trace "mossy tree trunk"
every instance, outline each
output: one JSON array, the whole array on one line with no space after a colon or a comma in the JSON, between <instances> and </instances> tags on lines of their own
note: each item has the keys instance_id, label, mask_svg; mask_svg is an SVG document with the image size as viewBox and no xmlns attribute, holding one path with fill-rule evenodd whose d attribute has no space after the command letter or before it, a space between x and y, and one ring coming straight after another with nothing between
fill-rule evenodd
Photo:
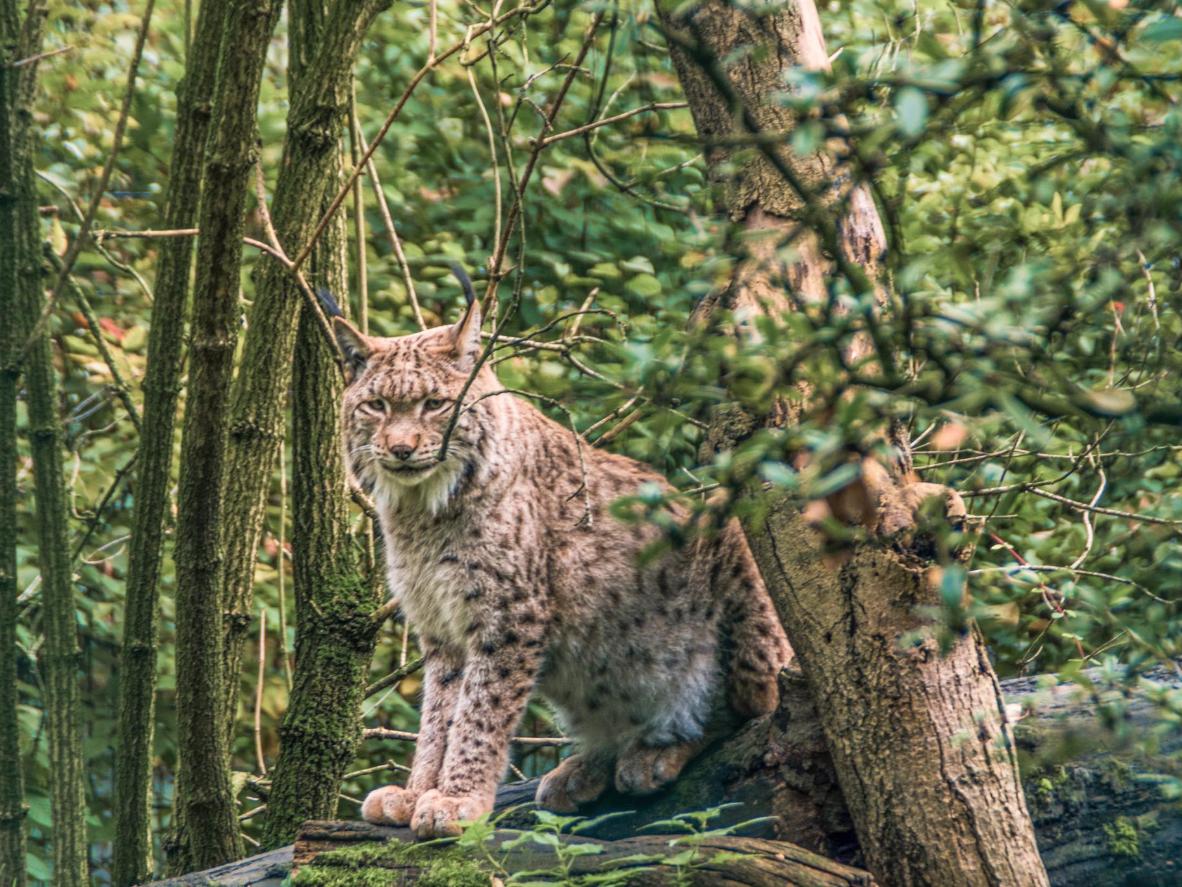
<instances>
[{"instance_id":1,"label":"mossy tree trunk","mask_svg":"<svg viewBox=\"0 0 1182 887\"><path fill-rule=\"evenodd\" d=\"M185 829L179 836L182 865L206 868L241 856L242 846L231 783L222 702L225 692L220 584L222 576L222 493L228 420L228 401L239 322L239 280L246 199L258 153L255 136L257 104L264 61L281 4L265 0L258 3L234 5L227 17L215 91L201 205L189 364L189 387L183 428L176 548L178 771L177 808Z\"/></svg>"},{"instance_id":2,"label":"mossy tree trunk","mask_svg":"<svg viewBox=\"0 0 1182 887\"><path fill-rule=\"evenodd\" d=\"M226 562L223 606L226 631L224 662L229 679L223 700L224 718L234 718L237 706L237 684L252 607L254 569L265 513L265 500L283 432L285 399L291 380L292 360L302 296L289 270L271 256L263 256L255 273L255 297L244 345L240 372L234 384L228 456L227 521L223 536ZM353 65L363 37L376 15L389 6L390 0L345 0L334 7L314 40L296 40L290 64L303 72L292 80L283 158L274 192L271 215L279 241L293 260L313 234L320 213L308 211L321 205L326 183L332 180L350 97ZM293 35L307 24L296 22Z\"/></svg>"},{"instance_id":3,"label":"mossy tree trunk","mask_svg":"<svg viewBox=\"0 0 1182 887\"><path fill-rule=\"evenodd\" d=\"M118 887L147 881L152 865L150 800L156 678L159 570L164 542L175 424L183 356L183 343L193 249L190 238L174 238L161 241L148 344L148 359L144 382L143 428L137 452L137 471L122 645L119 663L119 723L116 749L115 828L112 882ZM178 108L163 226L170 229L188 228L196 223L217 66L228 4L225 0L204 0L199 9L195 36L188 55L185 76L178 90Z\"/></svg>"},{"instance_id":4,"label":"mossy tree trunk","mask_svg":"<svg viewBox=\"0 0 1182 887\"><path fill-rule=\"evenodd\" d=\"M0 884L23 887L25 880L25 846L23 788L17 709L19 698L16 668L17 566L17 546L19 539L17 473L17 403L20 369L15 362L16 353L23 343L13 319L18 316L18 263L22 256L18 231L21 213L17 204L21 188L18 178L15 114L17 70L8 66L20 58L18 14L16 0L4 0L0 10L0 317L6 319L0 329Z\"/></svg>"},{"instance_id":5,"label":"mossy tree trunk","mask_svg":"<svg viewBox=\"0 0 1182 887\"><path fill-rule=\"evenodd\" d=\"M31 112L36 86L35 72L23 67L16 77L13 112L8 118L11 179L11 196L15 201L16 311L6 316L17 345L7 353L6 377L23 371L36 500L38 562L41 573L42 623L45 636L39 659L44 695L48 739L54 875L55 884L70 887L87 883L87 834L80 719L79 655L68 532L68 507L62 456L63 432L58 411L59 393L47 323L39 323L46 307L40 248L41 242L34 173L34 131ZM33 3L27 12L20 43L22 57L39 53L46 11ZM16 8L7 1L2 11L5 35L12 35L17 18ZM11 646L3 655L12 656Z\"/></svg>"},{"instance_id":6,"label":"mossy tree trunk","mask_svg":"<svg viewBox=\"0 0 1182 887\"><path fill-rule=\"evenodd\" d=\"M930 613L939 609L940 566L907 541L919 502L945 491L891 475L873 459L865 459L850 515L866 526L871 540L835 548L801 517L801 501L753 490L766 517L747 526L753 549L813 693L836 772L869 868L886 885L1038 885L1047 883L1018 776L1013 740L995 676L979 634L970 628L941 651ZM862 304L874 305L878 291L876 265L885 241L876 210L865 190L850 187L838 145L798 158L784 139L738 150L710 147L706 157L725 212L742 229L746 249L720 307L773 317L823 300L835 268L841 269ZM668 0L657 5L697 129L709 147L764 133L790 133L795 114L775 99L792 67L827 68L828 58L813 0L798 0L759 11L720 0L684 5ZM847 346L854 359L867 355L868 339L854 335ZM796 257L785 269L779 252L790 242ZM887 373L890 355L878 352L879 370ZM950 509L963 508L953 496L945 496ZM786 418L768 407L774 422Z\"/></svg>"},{"instance_id":7,"label":"mossy tree trunk","mask_svg":"<svg viewBox=\"0 0 1182 887\"><path fill-rule=\"evenodd\" d=\"M346 476L343 462L339 406L343 381L335 356L306 304L301 308L295 346L292 394L294 527L292 536L297 624L294 686L280 732L280 750L268 803L265 844L276 847L292 840L303 821L334 816L340 783L353 756L361 730L361 703L378 627L372 615L379 602L374 588L362 578L349 528ZM311 256L313 278L343 299L347 286L345 218L338 210ZM291 20L291 83L296 90L310 73L305 64L325 25L322 8L316 3L294 2L288 7ZM326 207L342 183L339 147L316 204ZM339 138L344 117L337 120Z\"/></svg>"}]
</instances>

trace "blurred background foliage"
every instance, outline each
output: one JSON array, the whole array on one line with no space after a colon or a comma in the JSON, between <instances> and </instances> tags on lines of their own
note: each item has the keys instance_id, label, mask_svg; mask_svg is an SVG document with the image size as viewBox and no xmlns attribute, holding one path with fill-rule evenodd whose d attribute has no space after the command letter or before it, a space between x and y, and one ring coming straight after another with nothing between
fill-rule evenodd
<instances>
[{"instance_id":1,"label":"blurred background foliage","mask_svg":"<svg viewBox=\"0 0 1182 887\"><path fill-rule=\"evenodd\" d=\"M865 445L887 417L911 425L918 474L960 489L984 524L964 601L950 594L948 618L978 617L1003 676L1104 664L1114 687L1133 687L1137 670L1179 657L1182 504L1177 412L1182 298L1182 20L1173 4L1122 0L999 3L847 0L819 7L833 61L832 74L800 72L783 92L803 113L791 144L804 152L839 134L854 135L856 175L871 175L888 231L893 303L877 339L893 373L843 366L838 345L868 314L840 278L831 282L833 312L796 315L752 345L690 327L689 312L731 269L727 223L716 216L688 110L650 110L547 145L530 186L499 294L502 313L515 304L496 363L505 385L545 395L544 408L609 447L654 464L690 495L756 478L818 497L852 480L849 447ZM427 324L450 321L463 303L446 261L460 260L481 283L521 165L542 132L542 117L596 9L608 14L555 123L558 133L647 105L682 100L649 0L551 4L509 28L493 57L479 40L424 79L373 158ZM81 312L66 299L51 320L63 382L85 687L87 773L96 871L109 861L117 651L133 491L124 478L136 441ZM42 62L38 115L43 233L60 255L107 157L139 6L52 0L47 49L70 50ZM125 143L96 224L106 232L158 228L191 9L169 6L154 18ZM100 316L101 333L140 398L156 241L108 237L81 256L75 275ZM31 509L27 509L19 635L32 877L47 882L47 759L35 654L41 639ZM429 53L428 7L407 0L378 17L356 70L357 120L368 139ZM288 691L283 658L294 648L292 621L280 635L281 589L290 590L277 474L256 576L260 618L267 619L259 732L264 761L273 760ZM414 308L370 181L363 181L364 244L351 226L352 307L357 312L363 250L371 331L391 336L415 330ZM698 454L710 408L734 395L757 407L806 378L817 408L787 433L756 435L737 451L703 466ZM156 796L160 827L168 822L175 749L170 562L163 578ZM263 88L258 120L267 180L276 176L286 113L286 39L280 24ZM245 672L235 755L244 813L259 804L248 779L263 777L251 733L257 685L254 665ZM366 725L413 730L418 679L412 675L366 702ZM489 14L483 4L445 1L438 6L439 47L449 46ZM374 660L374 680L415 655L392 622ZM356 770L406 762L409 745L365 743ZM385 775L374 771L347 782L343 813ZM521 732L540 736L553 729L543 708L535 704ZM528 774L552 765L553 749L515 761ZM1182 704L1164 697L1163 724L1178 729ZM249 250L242 276L244 319L253 293ZM785 457L804 449L813 457L802 470ZM23 462L19 484L31 500L31 468Z\"/></svg>"}]
</instances>

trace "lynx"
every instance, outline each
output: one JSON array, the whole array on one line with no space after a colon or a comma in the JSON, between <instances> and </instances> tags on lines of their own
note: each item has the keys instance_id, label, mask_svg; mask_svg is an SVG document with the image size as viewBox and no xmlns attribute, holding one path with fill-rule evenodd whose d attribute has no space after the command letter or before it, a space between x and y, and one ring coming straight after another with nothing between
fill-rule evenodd
<instances>
[{"instance_id":1,"label":"lynx","mask_svg":"<svg viewBox=\"0 0 1182 887\"><path fill-rule=\"evenodd\" d=\"M639 556L663 537L655 525L625 523L612 516L610 505L649 484L669 489L662 477L637 461L591 448L526 400L504 391L491 368L483 365L463 392L481 353L481 312L474 299L458 323L396 338L368 338L340 317L333 319L350 378L342 401L347 464L378 507L391 590L417 634L425 659L421 726L408 785L379 788L365 798L361 815L370 822L409 825L420 839L456 835L461 824L491 810L516 725L534 688L546 698L579 750L541 780L536 801L552 811L571 812L613 786L623 793L648 794L668 785L703 745L713 713L728 707L741 719L770 712L778 702L777 674L793 655L737 523L643 563Z\"/></svg>"}]
</instances>

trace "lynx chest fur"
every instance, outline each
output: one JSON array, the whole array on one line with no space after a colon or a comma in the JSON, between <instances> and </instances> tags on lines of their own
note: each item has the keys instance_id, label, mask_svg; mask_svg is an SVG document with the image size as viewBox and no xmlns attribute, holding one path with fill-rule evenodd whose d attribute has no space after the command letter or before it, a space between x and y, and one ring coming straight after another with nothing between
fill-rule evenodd
<instances>
[{"instance_id":1,"label":"lynx chest fur","mask_svg":"<svg viewBox=\"0 0 1182 887\"><path fill-rule=\"evenodd\" d=\"M709 721L725 705L743 718L769 711L777 703L776 674L792 655L737 524L656 558L641 557L661 536L655 525L618 522L610 513L612 502L664 480L638 462L592 449L525 400L504 392L490 368L477 368L481 348L479 310L474 303L459 323L396 339L366 338L338 318L336 328L352 374L342 408L350 470L373 495L380 514L391 592L399 599L425 656L423 716L409 784L382 788L367 797L362 814L371 821L411 824L421 838L455 834L458 822L487 812L506 763L509 740L531 691L542 692L580 749L542 781L537 800L553 810L574 810L613 784L622 791L649 793L670 782L703 743Z\"/></svg>"}]
</instances>

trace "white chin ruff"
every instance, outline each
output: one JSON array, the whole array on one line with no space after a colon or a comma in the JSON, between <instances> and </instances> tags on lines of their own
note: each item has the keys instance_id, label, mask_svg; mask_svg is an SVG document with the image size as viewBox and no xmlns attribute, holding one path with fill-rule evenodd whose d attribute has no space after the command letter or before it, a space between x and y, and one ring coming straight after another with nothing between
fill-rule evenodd
<instances>
[{"instance_id":1,"label":"white chin ruff","mask_svg":"<svg viewBox=\"0 0 1182 887\"><path fill-rule=\"evenodd\" d=\"M462 464L450 459L431 470L405 477L378 470L373 492L379 505L420 510L434 516L445 508L458 488L462 472Z\"/></svg>"}]
</instances>

